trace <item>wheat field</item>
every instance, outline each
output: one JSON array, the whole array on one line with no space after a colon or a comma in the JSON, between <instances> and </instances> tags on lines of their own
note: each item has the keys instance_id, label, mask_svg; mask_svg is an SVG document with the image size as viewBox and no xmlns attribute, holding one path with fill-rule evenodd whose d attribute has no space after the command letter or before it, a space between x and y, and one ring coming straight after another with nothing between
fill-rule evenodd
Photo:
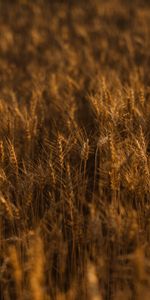
<instances>
[{"instance_id":1,"label":"wheat field","mask_svg":"<svg viewBox=\"0 0 150 300\"><path fill-rule=\"evenodd\" d=\"M148 1L108 0L68 0L4 1L0 0L0 7L0 295L2 300L150 300L150 76L149 72L150 60L150 7Z\"/></svg>"}]
</instances>

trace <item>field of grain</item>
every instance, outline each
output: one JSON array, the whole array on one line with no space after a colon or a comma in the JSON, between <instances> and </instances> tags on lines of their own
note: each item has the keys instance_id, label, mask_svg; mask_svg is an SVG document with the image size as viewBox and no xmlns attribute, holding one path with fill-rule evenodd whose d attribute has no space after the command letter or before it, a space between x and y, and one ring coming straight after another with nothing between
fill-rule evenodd
<instances>
[{"instance_id":1,"label":"field of grain","mask_svg":"<svg viewBox=\"0 0 150 300\"><path fill-rule=\"evenodd\" d=\"M0 7L0 295L2 300L150 300L150 67L150 8L148 0L86 0L37 0L33 1L17 0L0 0Z\"/></svg>"}]
</instances>

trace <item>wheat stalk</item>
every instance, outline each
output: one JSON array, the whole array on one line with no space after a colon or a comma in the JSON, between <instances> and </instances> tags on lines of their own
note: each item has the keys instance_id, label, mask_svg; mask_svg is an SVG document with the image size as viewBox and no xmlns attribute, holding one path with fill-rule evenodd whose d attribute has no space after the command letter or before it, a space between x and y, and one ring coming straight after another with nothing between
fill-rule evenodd
<instances>
[{"instance_id":1,"label":"wheat stalk","mask_svg":"<svg viewBox=\"0 0 150 300\"><path fill-rule=\"evenodd\" d=\"M0 164L4 162L4 150L3 141L0 141Z\"/></svg>"},{"instance_id":2,"label":"wheat stalk","mask_svg":"<svg viewBox=\"0 0 150 300\"><path fill-rule=\"evenodd\" d=\"M14 216L13 215L12 207L8 201L6 200L2 194L3 193L0 193L0 197L1 209L4 208L4 210L6 213L9 220L12 221Z\"/></svg>"},{"instance_id":3,"label":"wheat stalk","mask_svg":"<svg viewBox=\"0 0 150 300\"><path fill-rule=\"evenodd\" d=\"M44 292L44 285L43 287L44 281L44 263L45 265L44 258L44 254L43 243L41 238L38 232L34 235L33 240L29 247L29 262L28 262L30 267L29 278L30 282L31 294L31 298L34 300L43 300L45 299Z\"/></svg>"},{"instance_id":4,"label":"wheat stalk","mask_svg":"<svg viewBox=\"0 0 150 300\"><path fill-rule=\"evenodd\" d=\"M11 142L10 140L8 144L8 145L10 156L10 161L13 169L15 173L16 177L18 177L18 163L16 154L14 146Z\"/></svg>"},{"instance_id":5,"label":"wheat stalk","mask_svg":"<svg viewBox=\"0 0 150 300\"><path fill-rule=\"evenodd\" d=\"M21 263L20 263L17 250L15 246L10 246L9 249L9 258L11 266L12 266L14 279L15 282L17 295L17 299L19 300L23 299L23 294L22 285L23 273L22 275Z\"/></svg>"}]
</instances>

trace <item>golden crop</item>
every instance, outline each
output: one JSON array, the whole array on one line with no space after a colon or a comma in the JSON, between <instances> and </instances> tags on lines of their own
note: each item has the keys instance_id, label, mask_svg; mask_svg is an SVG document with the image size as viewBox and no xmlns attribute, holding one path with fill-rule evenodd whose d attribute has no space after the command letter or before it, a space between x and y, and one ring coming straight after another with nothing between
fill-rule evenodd
<instances>
[{"instance_id":1,"label":"golden crop","mask_svg":"<svg viewBox=\"0 0 150 300\"><path fill-rule=\"evenodd\" d=\"M0 1L0 294L2 300L144 300L150 299L150 93L149 58L150 40L150 9L148 1L108 0L62 0L10 1Z\"/></svg>"}]
</instances>

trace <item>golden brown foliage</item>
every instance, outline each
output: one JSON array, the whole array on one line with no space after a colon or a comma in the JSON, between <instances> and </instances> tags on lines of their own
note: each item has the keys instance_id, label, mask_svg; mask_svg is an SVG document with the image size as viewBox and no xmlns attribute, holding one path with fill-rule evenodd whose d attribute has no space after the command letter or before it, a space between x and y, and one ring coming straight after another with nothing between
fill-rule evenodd
<instances>
[{"instance_id":1,"label":"golden brown foliage","mask_svg":"<svg viewBox=\"0 0 150 300\"><path fill-rule=\"evenodd\" d=\"M108 0L53 1L43 0L30 1L20 0L0 1L0 178L0 294L2 300L14 299L19 300L85 300L120 300L125 299L146 300L150 299L150 79L149 75L150 23L150 10L148 1Z\"/></svg>"}]
</instances>

